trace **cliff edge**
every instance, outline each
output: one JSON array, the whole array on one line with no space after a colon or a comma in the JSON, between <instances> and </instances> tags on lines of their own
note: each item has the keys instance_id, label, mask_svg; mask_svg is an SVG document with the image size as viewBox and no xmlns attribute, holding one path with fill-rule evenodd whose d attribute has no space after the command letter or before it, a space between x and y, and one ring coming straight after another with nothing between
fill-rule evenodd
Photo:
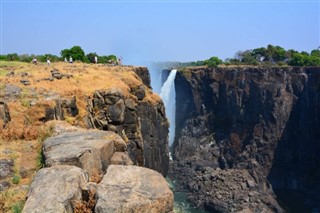
<instances>
[{"instance_id":1,"label":"cliff edge","mask_svg":"<svg viewBox=\"0 0 320 213\"><path fill-rule=\"evenodd\" d=\"M173 169L183 186L191 192L190 198L196 205L219 212L244 210L249 209L255 212L266 210L277 212L283 211L275 200L276 196L273 192L279 189L290 189L307 195L301 201L303 205L307 204L312 207L319 207L320 201L320 172L319 168L320 158L318 154L320 150L319 136L320 118L320 67L314 67L301 68L295 67L235 67L223 68L192 67L180 69L175 80L177 102L176 127L176 135L173 148L175 161ZM216 178L221 179L225 185L219 185L211 186ZM234 179L230 175L233 171L237 171L238 178Z\"/></svg>"}]
</instances>

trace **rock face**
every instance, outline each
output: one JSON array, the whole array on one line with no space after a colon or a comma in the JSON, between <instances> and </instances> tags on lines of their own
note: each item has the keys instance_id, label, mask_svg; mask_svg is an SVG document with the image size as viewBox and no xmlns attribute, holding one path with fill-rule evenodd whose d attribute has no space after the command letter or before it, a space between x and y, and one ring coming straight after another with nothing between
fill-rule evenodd
<instances>
[{"instance_id":1,"label":"rock face","mask_svg":"<svg viewBox=\"0 0 320 213\"><path fill-rule=\"evenodd\" d=\"M88 177L86 173L81 169L74 166L61 165L48 168L44 168L38 171L34 178L29 190L28 197L23 210L24 213L40 213L45 212L52 213L65 212L72 213L74 208L72 202L75 201L80 201L82 198L82 189L88 181Z\"/></svg>"},{"instance_id":2,"label":"rock face","mask_svg":"<svg viewBox=\"0 0 320 213\"><path fill-rule=\"evenodd\" d=\"M176 122L176 136L174 144L174 152L175 164L180 166L188 178L185 182L193 182L196 177L192 175L195 170L204 171L204 167L228 170L238 169L247 170L255 182L259 187L258 194L268 193L272 195L269 180L274 188L286 188L303 191L313 198L307 202L317 203L320 196L320 171L318 167L320 160L319 154L320 148L319 138L320 112L320 68L315 68L247 67L245 68L187 68L177 73L176 82L177 111ZM202 206L211 206L215 199L205 200L203 205L198 197L193 195L193 202ZM268 208L272 211L281 211L275 202L269 199ZM204 194L210 187L205 187L192 194ZM257 196L264 204L258 208L249 207L252 211L256 211L265 204L263 197ZM241 197L246 194L241 192ZM228 207L228 212L232 209Z\"/></svg>"},{"instance_id":3,"label":"rock face","mask_svg":"<svg viewBox=\"0 0 320 213\"><path fill-rule=\"evenodd\" d=\"M110 160L116 150L116 144L123 144L123 150L126 151L126 145L119 135L109 131L98 131L92 130L88 131L71 132L63 133L57 136L46 139L43 146L43 152L45 159L45 163L48 167L56 165L71 165L79 167L83 169L88 172L90 177L97 175L104 175L110 163Z\"/></svg>"},{"instance_id":4,"label":"rock face","mask_svg":"<svg viewBox=\"0 0 320 213\"><path fill-rule=\"evenodd\" d=\"M128 144L128 153L134 165L145 166L166 175L167 173L169 163L168 134L168 123L165 114L165 110L162 101L155 103L151 103L144 99L147 91L144 85L142 83L139 87L132 89L132 94L135 98L126 97L120 89L101 90L95 91L93 98L89 98L87 101L87 107L88 115L86 119L86 123L89 128L94 128L113 131L121 136Z\"/></svg>"},{"instance_id":5,"label":"rock face","mask_svg":"<svg viewBox=\"0 0 320 213\"><path fill-rule=\"evenodd\" d=\"M110 165L106 174L103 179L98 185L96 197L97 201L95 209L95 212L100 213L105 212L138 213L143 212L147 213L169 212L173 212L173 194L164 178L160 174L155 171L145 168L134 166L124 166Z\"/></svg>"},{"instance_id":6,"label":"rock face","mask_svg":"<svg viewBox=\"0 0 320 213\"><path fill-rule=\"evenodd\" d=\"M11 119L9 109L6 103L2 101L0 101L0 120L2 120L2 125L5 126Z\"/></svg>"},{"instance_id":7,"label":"rock face","mask_svg":"<svg viewBox=\"0 0 320 213\"><path fill-rule=\"evenodd\" d=\"M90 130L84 130L80 128L71 128L60 121L54 129L56 136L49 138L45 141L43 146L46 168L39 170L33 180L23 212L99 212L172 212L173 208L173 193L169 188L166 181L162 175L156 171L141 167L134 166L127 152L127 145L120 136L113 132L108 131ZM7 160L2 162L7 165ZM104 174L103 181L100 180ZM97 173L102 176L97 177Z\"/></svg>"},{"instance_id":8,"label":"rock face","mask_svg":"<svg viewBox=\"0 0 320 213\"><path fill-rule=\"evenodd\" d=\"M151 88L150 74L149 73L148 69L145 67L134 67L133 70L141 79L144 84L145 85L150 88Z\"/></svg>"}]
</instances>

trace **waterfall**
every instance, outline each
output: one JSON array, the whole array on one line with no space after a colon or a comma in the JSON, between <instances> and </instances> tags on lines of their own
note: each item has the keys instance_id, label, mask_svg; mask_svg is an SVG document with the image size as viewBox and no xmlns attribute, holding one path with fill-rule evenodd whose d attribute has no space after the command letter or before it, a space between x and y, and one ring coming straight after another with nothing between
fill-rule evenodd
<instances>
[{"instance_id":1,"label":"waterfall","mask_svg":"<svg viewBox=\"0 0 320 213\"><path fill-rule=\"evenodd\" d=\"M161 97L163 101L165 106L167 119L168 119L170 124L169 133L169 146L172 146L174 140L175 134L175 116L176 106L175 87L174 82L177 71L178 70L172 70L171 71L167 79L163 85L160 92L160 97Z\"/></svg>"}]
</instances>

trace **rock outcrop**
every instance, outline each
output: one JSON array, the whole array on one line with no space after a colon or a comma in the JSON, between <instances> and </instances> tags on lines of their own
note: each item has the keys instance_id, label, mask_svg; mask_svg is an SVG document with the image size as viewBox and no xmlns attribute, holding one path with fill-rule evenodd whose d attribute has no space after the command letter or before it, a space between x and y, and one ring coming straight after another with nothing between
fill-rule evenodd
<instances>
[{"instance_id":1,"label":"rock outcrop","mask_svg":"<svg viewBox=\"0 0 320 213\"><path fill-rule=\"evenodd\" d=\"M133 67L133 71L140 77L144 85L145 85L150 88L151 88L151 85L150 74L147 68L145 67Z\"/></svg>"},{"instance_id":2,"label":"rock outcrop","mask_svg":"<svg viewBox=\"0 0 320 213\"><path fill-rule=\"evenodd\" d=\"M53 213L63 212L72 213L74 208L72 203L78 201L79 203L82 199L82 189L88 181L88 177L84 170L74 166L61 165L42 169L37 172L30 187L26 202L23 211L25 213L40 213L44 212Z\"/></svg>"},{"instance_id":3,"label":"rock outcrop","mask_svg":"<svg viewBox=\"0 0 320 213\"><path fill-rule=\"evenodd\" d=\"M95 209L95 212L100 213L104 212L141 213L145 212L146 213L172 212L173 208L173 194L165 180L160 173L146 168L134 166L122 166L110 165L102 181L98 184L96 198L97 196L97 201Z\"/></svg>"},{"instance_id":4,"label":"rock outcrop","mask_svg":"<svg viewBox=\"0 0 320 213\"><path fill-rule=\"evenodd\" d=\"M45 166L50 167L56 165L71 165L79 167L83 169L88 172L90 177L97 175L104 175L110 163L110 160L116 150L117 145L119 147L123 146L122 150L126 151L126 145L119 135L109 131L102 131L92 130L90 131L83 131L71 132L63 133L57 136L46 139L43 146L43 153L45 160Z\"/></svg>"},{"instance_id":5,"label":"rock outcrop","mask_svg":"<svg viewBox=\"0 0 320 213\"><path fill-rule=\"evenodd\" d=\"M169 188L166 181L162 175L156 171L141 167L134 166L127 152L127 146L120 136L113 132L96 130L85 130L78 128L70 128L59 121L57 126L54 130L57 135L46 140L43 146L43 153L45 160L45 164L49 168L44 168L38 171L31 185L27 200L23 212L103 212L172 212L173 208L173 193Z\"/></svg>"},{"instance_id":6,"label":"rock outcrop","mask_svg":"<svg viewBox=\"0 0 320 213\"><path fill-rule=\"evenodd\" d=\"M216 169L232 170L236 169L247 170L257 185L259 195L255 195L260 201L268 200L260 208L267 204L269 210L281 212L276 203L269 198L273 196L271 185L275 188L281 187L300 190L314 198L308 202L315 203L319 202L320 171L318 167L320 146L319 139L320 103L319 94L320 68L266 67L220 68L213 69L201 67L199 68L186 68L178 72L175 83L177 100L176 133L174 148L175 168L180 167L180 174L184 173L187 178L184 183L196 181L193 174L195 170L204 171L204 167ZM203 206L211 206L216 200L208 198L202 205L201 197L190 196L194 203ZM204 186L196 192L192 191L193 195L205 194L209 187ZM259 196L266 193L270 195L268 199ZM244 197L245 193L240 191L238 196ZM257 208L249 207L252 211L256 212ZM228 207L228 212L234 208Z\"/></svg>"},{"instance_id":7,"label":"rock outcrop","mask_svg":"<svg viewBox=\"0 0 320 213\"><path fill-rule=\"evenodd\" d=\"M86 118L86 123L89 128L97 128L97 129L113 131L122 136L122 137L128 144L128 152L131 159L135 165L144 166L158 171L166 176L169 164L168 133L168 123L165 114L164 106L162 101L151 103L145 99L146 91L145 86L142 84L136 88L132 89L132 95L136 97L126 97L120 89L101 90L95 91L93 98L89 98L87 101L87 107L88 115Z\"/></svg>"},{"instance_id":8,"label":"rock outcrop","mask_svg":"<svg viewBox=\"0 0 320 213\"><path fill-rule=\"evenodd\" d=\"M1 122L0 125L1 125L5 126L11 119L9 110L8 106L5 102L1 101L0 102L0 118Z\"/></svg>"}]
</instances>

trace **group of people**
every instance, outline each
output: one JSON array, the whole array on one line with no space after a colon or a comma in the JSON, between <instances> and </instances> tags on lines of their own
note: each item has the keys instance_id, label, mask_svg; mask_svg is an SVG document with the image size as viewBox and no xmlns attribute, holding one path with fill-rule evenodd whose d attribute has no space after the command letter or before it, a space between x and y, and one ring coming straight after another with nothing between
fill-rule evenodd
<instances>
[{"instance_id":1,"label":"group of people","mask_svg":"<svg viewBox=\"0 0 320 213\"><path fill-rule=\"evenodd\" d=\"M70 55L69 62L69 63L73 63L73 59ZM68 62L67 58L65 56L64 61L67 62Z\"/></svg>"},{"instance_id":2,"label":"group of people","mask_svg":"<svg viewBox=\"0 0 320 213\"><path fill-rule=\"evenodd\" d=\"M118 65L122 65L122 61L121 63L122 58L120 57L121 58L117 58L117 61ZM38 64L37 58L33 58L31 62L34 64ZM97 64L98 62L98 58L96 55L94 58L94 63ZM51 64L50 58L47 58L47 63L49 67ZM69 63L73 63L73 59L70 55L69 62ZM67 58L65 56L64 61L67 62L68 62Z\"/></svg>"}]
</instances>

